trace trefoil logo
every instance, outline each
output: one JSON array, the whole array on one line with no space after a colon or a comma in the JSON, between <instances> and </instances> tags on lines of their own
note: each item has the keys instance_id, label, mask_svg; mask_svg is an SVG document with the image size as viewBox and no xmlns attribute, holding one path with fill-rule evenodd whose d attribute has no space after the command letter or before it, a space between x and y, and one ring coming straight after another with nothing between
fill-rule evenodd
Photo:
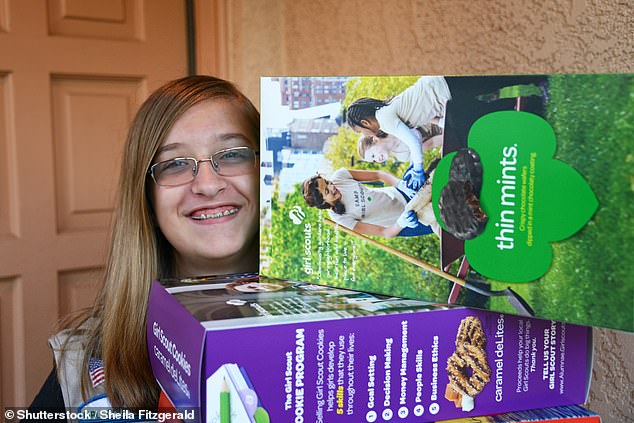
<instances>
[{"instance_id":1,"label":"trefoil logo","mask_svg":"<svg viewBox=\"0 0 634 423\"><path fill-rule=\"evenodd\" d=\"M305 217L305 213L301 207L297 205L293 207L292 208L289 213L289 217L293 223L293 224L298 225L302 223Z\"/></svg>"}]
</instances>

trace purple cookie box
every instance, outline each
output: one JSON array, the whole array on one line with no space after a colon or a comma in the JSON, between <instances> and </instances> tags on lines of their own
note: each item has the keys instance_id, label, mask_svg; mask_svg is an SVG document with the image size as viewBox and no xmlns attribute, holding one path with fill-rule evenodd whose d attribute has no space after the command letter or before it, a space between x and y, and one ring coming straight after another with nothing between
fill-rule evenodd
<instances>
[{"instance_id":1,"label":"purple cookie box","mask_svg":"<svg viewBox=\"0 0 634 423\"><path fill-rule=\"evenodd\" d=\"M318 286L287 281L285 290L247 296L245 302L256 315L223 317L212 321L200 321L200 302L194 314L159 282L154 283L151 291L147 327L149 353L155 377L177 409L198 408L197 418L211 422L219 411L206 409L206 379L228 362L237 365L257 397L258 405L268 413L272 422L385 422L426 422L585 402L589 388L592 336L591 328L576 325L474 309L437 306L406 300L408 307L390 309L399 299L324 287L325 297L310 294L302 312L269 313L265 308L276 310L290 298L295 301L309 288L314 292ZM461 322L466 316L475 316L481 321L486 339L486 360L490 369L490 380L474 399L474 409L466 412L444 397L448 382L447 359L456 351L456 335ZM363 315L351 313L342 304L364 303ZM228 300L224 296L221 303L208 301L209 315ZM240 305L240 294L232 294L231 303ZM265 307L253 307L251 303L260 301Z\"/></svg>"}]
</instances>

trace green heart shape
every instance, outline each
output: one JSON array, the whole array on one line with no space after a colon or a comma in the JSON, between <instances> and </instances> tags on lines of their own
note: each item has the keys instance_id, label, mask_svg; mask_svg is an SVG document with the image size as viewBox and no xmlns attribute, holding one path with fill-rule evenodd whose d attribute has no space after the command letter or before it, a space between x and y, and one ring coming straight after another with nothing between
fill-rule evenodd
<instances>
[{"instance_id":1,"label":"green heart shape","mask_svg":"<svg viewBox=\"0 0 634 423\"><path fill-rule=\"evenodd\" d=\"M469 132L468 145L480 155L483 169L483 181L480 196L481 207L489 217L485 230L474 239L465 241L465 254L471 266L486 277L509 282L525 282L539 278L547 272L552 262L552 248L549 243L559 241L574 235L586 224L598 208L598 200L585 180L577 171L565 163L553 158L556 148L556 139L552 127L543 119L535 114L513 111L489 113L476 121ZM439 221L438 201L442 188L447 182L452 155L447 155L437 166L432 193L434 210Z\"/></svg>"}]
</instances>

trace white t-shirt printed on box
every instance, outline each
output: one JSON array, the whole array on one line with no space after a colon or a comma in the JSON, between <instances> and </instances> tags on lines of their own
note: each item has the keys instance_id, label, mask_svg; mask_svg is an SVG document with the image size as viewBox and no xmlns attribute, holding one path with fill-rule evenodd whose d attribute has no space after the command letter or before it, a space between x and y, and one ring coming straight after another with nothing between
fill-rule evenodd
<instances>
[{"instance_id":1,"label":"white t-shirt printed on box","mask_svg":"<svg viewBox=\"0 0 634 423\"><path fill-rule=\"evenodd\" d=\"M393 147L390 149L390 153L400 162L409 162L411 158L411 151L409 147L405 142L393 135L388 134L385 140L378 141L381 142L386 141L392 143ZM423 140L421 133L417 129L413 128L408 128L412 136L422 145Z\"/></svg>"},{"instance_id":2,"label":"white t-shirt printed on box","mask_svg":"<svg viewBox=\"0 0 634 423\"><path fill-rule=\"evenodd\" d=\"M360 221L385 227L393 225L404 210L407 203L402 194L394 187L371 188L354 179L348 170L344 168L340 168L328 179L333 182L342 195L341 200L345 207L345 213L340 215L328 210L331 219L337 223L349 229L353 229L356 224Z\"/></svg>"},{"instance_id":3,"label":"white t-shirt printed on box","mask_svg":"<svg viewBox=\"0 0 634 423\"><path fill-rule=\"evenodd\" d=\"M445 116L446 103L452 98L445 79L440 76L427 76L418 78L417 82L392 99L388 105L378 109L375 115L382 131L394 135L407 144L410 149L412 163L423 163L422 142L410 132L407 128L424 127L429 129L429 125L437 118L441 118Z\"/></svg>"}]
</instances>

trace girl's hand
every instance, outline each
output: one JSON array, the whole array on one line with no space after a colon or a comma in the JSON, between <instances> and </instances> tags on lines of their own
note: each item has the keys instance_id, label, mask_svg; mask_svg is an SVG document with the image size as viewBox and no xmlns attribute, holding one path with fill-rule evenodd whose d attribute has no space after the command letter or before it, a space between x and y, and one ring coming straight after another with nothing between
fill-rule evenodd
<instances>
[{"instance_id":1,"label":"girl's hand","mask_svg":"<svg viewBox=\"0 0 634 423\"><path fill-rule=\"evenodd\" d=\"M404 176L404 180L406 184L409 189L417 190L421 188L425 181L426 180L423 168L422 169L422 164L415 164L410 172L409 169Z\"/></svg>"},{"instance_id":2,"label":"girl's hand","mask_svg":"<svg viewBox=\"0 0 634 423\"><path fill-rule=\"evenodd\" d=\"M415 212L413 210L409 210L402 213L397 220L397 225L401 228L406 228L404 227L413 228L417 227L420 223Z\"/></svg>"}]
</instances>

